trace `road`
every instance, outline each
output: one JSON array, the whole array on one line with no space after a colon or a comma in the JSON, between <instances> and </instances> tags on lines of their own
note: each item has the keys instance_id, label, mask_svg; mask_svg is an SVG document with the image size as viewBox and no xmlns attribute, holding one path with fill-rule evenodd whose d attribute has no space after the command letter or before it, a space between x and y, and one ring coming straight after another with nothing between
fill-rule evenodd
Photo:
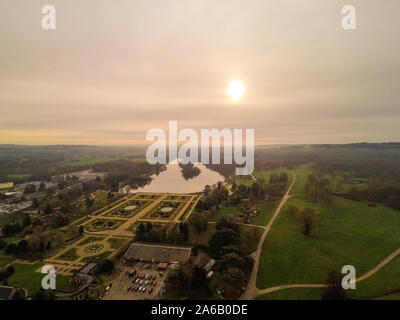
<instances>
[{"instance_id":1,"label":"road","mask_svg":"<svg viewBox=\"0 0 400 320\"><path fill-rule=\"evenodd\" d=\"M259 291L256 286L256 281L258 272L259 264L260 257L264 241L270 230L275 220L279 214L282 208L287 201L290 197L289 193L294 185L296 179L295 172L291 171L293 178L292 182L287 191L283 197L275 212L271 219L265 228L264 232L260 238L258 245L257 250L250 255L253 258L254 262L253 268L250 276L248 284L246 289L240 298L242 300L252 300L257 296Z\"/></svg>"}]
</instances>

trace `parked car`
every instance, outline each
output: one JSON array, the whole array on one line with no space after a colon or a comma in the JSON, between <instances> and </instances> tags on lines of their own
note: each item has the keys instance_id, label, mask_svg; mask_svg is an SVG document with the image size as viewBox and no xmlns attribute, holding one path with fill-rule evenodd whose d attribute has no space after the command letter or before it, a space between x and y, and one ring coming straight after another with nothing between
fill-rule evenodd
<instances>
[{"instance_id":1,"label":"parked car","mask_svg":"<svg viewBox=\"0 0 400 320\"><path fill-rule=\"evenodd\" d=\"M146 287L143 287L142 290L143 294L146 290Z\"/></svg>"},{"instance_id":2,"label":"parked car","mask_svg":"<svg viewBox=\"0 0 400 320\"><path fill-rule=\"evenodd\" d=\"M153 281L152 284L154 286L156 286L157 285L157 281Z\"/></svg>"}]
</instances>

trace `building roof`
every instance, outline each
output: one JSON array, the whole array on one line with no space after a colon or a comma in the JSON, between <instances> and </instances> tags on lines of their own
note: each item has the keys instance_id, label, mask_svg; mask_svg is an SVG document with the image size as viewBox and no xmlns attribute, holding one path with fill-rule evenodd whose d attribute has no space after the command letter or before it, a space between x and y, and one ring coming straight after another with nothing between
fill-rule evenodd
<instances>
[{"instance_id":1,"label":"building roof","mask_svg":"<svg viewBox=\"0 0 400 320\"><path fill-rule=\"evenodd\" d=\"M91 262L93 263L88 263L79 270L79 274L89 274L93 272L97 266L97 263Z\"/></svg>"},{"instance_id":2,"label":"building roof","mask_svg":"<svg viewBox=\"0 0 400 320\"><path fill-rule=\"evenodd\" d=\"M133 243L128 249L125 255L125 258L130 259L147 261L162 262L172 263L177 262L183 263L188 261L190 257L191 249L190 247L165 246L159 245L143 244L137 243Z\"/></svg>"},{"instance_id":3,"label":"building roof","mask_svg":"<svg viewBox=\"0 0 400 320\"><path fill-rule=\"evenodd\" d=\"M158 268L166 269L168 267L168 263L162 262L161 262L158 264Z\"/></svg>"}]
</instances>

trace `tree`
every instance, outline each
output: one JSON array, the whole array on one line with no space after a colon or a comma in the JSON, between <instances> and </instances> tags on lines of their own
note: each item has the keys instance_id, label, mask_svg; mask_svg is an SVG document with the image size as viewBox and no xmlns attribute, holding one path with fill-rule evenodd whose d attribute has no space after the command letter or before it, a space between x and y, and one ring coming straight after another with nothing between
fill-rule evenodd
<instances>
[{"instance_id":1,"label":"tree","mask_svg":"<svg viewBox=\"0 0 400 320\"><path fill-rule=\"evenodd\" d=\"M79 234L83 234L84 232L84 228L81 224L81 226L79 226L78 231Z\"/></svg>"},{"instance_id":2,"label":"tree","mask_svg":"<svg viewBox=\"0 0 400 320\"><path fill-rule=\"evenodd\" d=\"M44 252L45 246L43 239L41 239L40 242L39 246L39 250L40 252Z\"/></svg>"},{"instance_id":3,"label":"tree","mask_svg":"<svg viewBox=\"0 0 400 320\"><path fill-rule=\"evenodd\" d=\"M16 254L18 249L17 250L17 245L13 243L8 244L5 248L4 251L7 254Z\"/></svg>"},{"instance_id":4,"label":"tree","mask_svg":"<svg viewBox=\"0 0 400 320\"><path fill-rule=\"evenodd\" d=\"M23 239L18 242L17 248L17 252L20 253L24 253L28 251L28 241Z\"/></svg>"},{"instance_id":5,"label":"tree","mask_svg":"<svg viewBox=\"0 0 400 320\"><path fill-rule=\"evenodd\" d=\"M230 229L232 230L236 233L239 234L239 226L235 223L228 221L226 217L221 217L220 221L218 223L217 221L216 228L218 230L226 229Z\"/></svg>"},{"instance_id":6,"label":"tree","mask_svg":"<svg viewBox=\"0 0 400 320\"><path fill-rule=\"evenodd\" d=\"M34 198L32 202L32 207L35 209L39 208L39 206L40 204L38 199L36 198Z\"/></svg>"},{"instance_id":7,"label":"tree","mask_svg":"<svg viewBox=\"0 0 400 320\"><path fill-rule=\"evenodd\" d=\"M136 230L136 237L135 235L136 241L141 241L145 240L146 236L146 229L144 224L140 222Z\"/></svg>"},{"instance_id":8,"label":"tree","mask_svg":"<svg viewBox=\"0 0 400 320\"><path fill-rule=\"evenodd\" d=\"M1 239L0 240L0 250L4 249L7 245L7 242L5 240Z\"/></svg>"},{"instance_id":9,"label":"tree","mask_svg":"<svg viewBox=\"0 0 400 320\"><path fill-rule=\"evenodd\" d=\"M44 213L47 214L49 214L53 212L53 210L49 202L48 204L47 202L46 207Z\"/></svg>"},{"instance_id":10,"label":"tree","mask_svg":"<svg viewBox=\"0 0 400 320\"><path fill-rule=\"evenodd\" d=\"M12 224L8 224L3 227L2 231L4 235L10 235L18 233L22 231L23 229L21 225L17 223L10 223Z\"/></svg>"},{"instance_id":11,"label":"tree","mask_svg":"<svg viewBox=\"0 0 400 320\"><path fill-rule=\"evenodd\" d=\"M88 197L87 197L85 201L87 209L88 208L89 208L94 204L94 200Z\"/></svg>"},{"instance_id":12,"label":"tree","mask_svg":"<svg viewBox=\"0 0 400 320\"><path fill-rule=\"evenodd\" d=\"M36 186L33 184L30 184L26 185L26 186L24 190L24 194L28 194L35 193L36 191Z\"/></svg>"},{"instance_id":13,"label":"tree","mask_svg":"<svg viewBox=\"0 0 400 320\"><path fill-rule=\"evenodd\" d=\"M326 282L327 286L322 296L323 301L324 300L346 300L347 298L346 293L343 287L342 286L342 274L337 271L338 270L333 269L328 272L328 273Z\"/></svg>"},{"instance_id":14,"label":"tree","mask_svg":"<svg viewBox=\"0 0 400 320\"><path fill-rule=\"evenodd\" d=\"M23 217L22 224L24 227L29 226L31 224L31 220L29 216L30 215L27 215Z\"/></svg>"},{"instance_id":15,"label":"tree","mask_svg":"<svg viewBox=\"0 0 400 320\"><path fill-rule=\"evenodd\" d=\"M46 186L44 182L41 182L39 186L38 191L43 192L47 191L46 190Z\"/></svg>"},{"instance_id":16,"label":"tree","mask_svg":"<svg viewBox=\"0 0 400 320\"><path fill-rule=\"evenodd\" d=\"M313 235L316 222L316 217L313 209L311 208L306 208L302 211L301 215L301 219L303 226L302 233L308 236L309 236Z\"/></svg>"},{"instance_id":17,"label":"tree","mask_svg":"<svg viewBox=\"0 0 400 320\"><path fill-rule=\"evenodd\" d=\"M194 212L190 217L190 224L192 224L198 233L202 232L206 230L208 225L208 221L206 217L200 213L198 212Z\"/></svg>"},{"instance_id":18,"label":"tree","mask_svg":"<svg viewBox=\"0 0 400 320\"><path fill-rule=\"evenodd\" d=\"M209 242L209 254L214 258L220 258L224 254L230 252L234 252L233 247L240 245L240 237L237 233L230 229L225 229L215 232Z\"/></svg>"},{"instance_id":19,"label":"tree","mask_svg":"<svg viewBox=\"0 0 400 320\"><path fill-rule=\"evenodd\" d=\"M189 237L189 228L187 224L183 222L180 224L179 225L180 234L181 233L183 234L184 242L187 242Z\"/></svg>"},{"instance_id":20,"label":"tree","mask_svg":"<svg viewBox=\"0 0 400 320\"><path fill-rule=\"evenodd\" d=\"M10 276L15 273L15 268L12 266L8 266L6 269L7 273L8 271L9 276Z\"/></svg>"},{"instance_id":21,"label":"tree","mask_svg":"<svg viewBox=\"0 0 400 320\"><path fill-rule=\"evenodd\" d=\"M100 261L99 266L99 272L102 273L110 273L114 268L114 264L111 260L107 259L103 259L105 260Z\"/></svg>"},{"instance_id":22,"label":"tree","mask_svg":"<svg viewBox=\"0 0 400 320\"><path fill-rule=\"evenodd\" d=\"M41 288L38 291L33 294L32 295L32 299L35 300L55 300L54 290L45 290Z\"/></svg>"}]
</instances>

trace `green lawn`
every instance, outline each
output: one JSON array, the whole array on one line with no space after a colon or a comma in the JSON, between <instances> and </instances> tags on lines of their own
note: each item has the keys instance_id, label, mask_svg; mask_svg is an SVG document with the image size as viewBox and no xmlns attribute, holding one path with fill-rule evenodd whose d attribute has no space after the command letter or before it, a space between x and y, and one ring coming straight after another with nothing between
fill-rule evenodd
<instances>
[{"instance_id":1,"label":"green lawn","mask_svg":"<svg viewBox=\"0 0 400 320\"><path fill-rule=\"evenodd\" d=\"M397 257L383 268L379 271L369 278L356 284L356 290L349 290L349 297L355 299L371 299L380 297L381 299L385 299L384 296L400 291L400 257Z\"/></svg>"},{"instance_id":2,"label":"green lawn","mask_svg":"<svg viewBox=\"0 0 400 320\"><path fill-rule=\"evenodd\" d=\"M71 248L69 249L59 256L56 257L56 259L67 261L74 261L78 259L79 257L79 255L77 253L77 249L75 248Z\"/></svg>"},{"instance_id":3,"label":"green lawn","mask_svg":"<svg viewBox=\"0 0 400 320\"><path fill-rule=\"evenodd\" d=\"M320 219L315 232L315 237L309 237L302 234L300 221L281 212L265 241L261 258L257 281L257 287L261 289L281 284L302 283L319 283L324 282L327 272L330 268L340 268L346 264L355 265L358 275L365 273L394 251L400 247L400 212L384 207L369 207L361 203L341 198L335 198L335 204L329 207L320 206L309 202L303 197L297 197L289 200L286 205L293 204L300 207L312 206Z\"/></svg>"},{"instance_id":4,"label":"green lawn","mask_svg":"<svg viewBox=\"0 0 400 320\"><path fill-rule=\"evenodd\" d=\"M278 203L274 203L268 206L266 203L259 203L257 206L259 213L256 217L252 218L253 225L254 224L263 226L267 225L276 209Z\"/></svg>"},{"instance_id":5,"label":"green lawn","mask_svg":"<svg viewBox=\"0 0 400 320\"><path fill-rule=\"evenodd\" d=\"M313 171L310 166L311 165L304 165L296 167L292 171L295 173L296 177L296 181L290 193L290 194L294 195L297 194L303 194L305 193L304 188L307 181L308 175L312 173Z\"/></svg>"},{"instance_id":6,"label":"green lawn","mask_svg":"<svg viewBox=\"0 0 400 320\"><path fill-rule=\"evenodd\" d=\"M42 263L30 264L23 264L18 263L14 264L15 272L12 276L8 278L8 284L11 286L27 288L30 295L37 291L41 288L41 284L42 278L46 275L35 271L44 265ZM57 275L56 280L56 287L59 291L63 289L68 285L69 279L68 277L61 275Z\"/></svg>"},{"instance_id":7,"label":"green lawn","mask_svg":"<svg viewBox=\"0 0 400 320\"><path fill-rule=\"evenodd\" d=\"M236 216L241 214L241 213L237 208L236 206L231 206L221 205L215 216L215 217L212 218L211 221L218 221L223 217L225 217L229 215L234 215Z\"/></svg>"},{"instance_id":8,"label":"green lawn","mask_svg":"<svg viewBox=\"0 0 400 320\"><path fill-rule=\"evenodd\" d=\"M234 179L234 181L236 184L238 186L242 184L247 186L250 187L255 181L250 177L252 176L235 176Z\"/></svg>"},{"instance_id":9,"label":"green lawn","mask_svg":"<svg viewBox=\"0 0 400 320\"><path fill-rule=\"evenodd\" d=\"M13 257L11 256L6 256L1 254L3 253L0 253L0 269L4 268L9 262L13 260Z\"/></svg>"},{"instance_id":10,"label":"green lawn","mask_svg":"<svg viewBox=\"0 0 400 320\"><path fill-rule=\"evenodd\" d=\"M391 300L400 300L400 257L399 256L375 274L369 278L356 284L356 290L347 290L347 294L350 299L370 300L368 299ZM320 288L295 288L289 289L281 290L267 294L261 295L256 299L261 300L320 300L324 289Z\"/></svg>"},{"instance_id":11,"label":"green lawn","mask_svg":"<svg viewBox=\"0 0 400 320\"><path fill-rule=\"evenodd\" d=\"M24 173L16 173L12 174L8 174L8 178L11 180L17 180L27 178L31 176L32 176L32 174Z\"/></svg>"},{"instance_id":12,"label":"green lawn","mask_svg":"<svg viewBox=\"0 0 400 320\"><path fill-rule=\"evenodd\" d=\"M281 290L266 294L261 295L256 298L256 300L321 300L323 292L323 288L294 288L288 289Z\"/></svg>"},{"instance_id":13,"label":"green lawn","mask_svg":"<svg viewBox=\"0 0 400 320\"><path fill-rule=\"evenodd\" d=\"M76 160L74 160L70 161L70 160L58 163L57 165L61 167L64 167L69 166L73 167L84 166L82 167L90 166L98 164L102 164L104 163L111 162L123 159L123 157L99 157L97 158L87 158Z\"/></svg>"},{"instance_id":14,"label":"green lawn","mask_svg":"<svg viewBox=\"0 0 400 320\"><path fill-rule=\"evenodd\" d=\"M268 185L270 178L270 174L274 172L279 174L285 171L288 175L290 181L291 179L291 175L288 168L277 168L277 169L271 170L262 170L254 171L253 174L256 179L258 179L263 178ZM250 175L246 175L248 176L236 176L235 175L234 180L238 187L241 184L245 185L249 187L255 182Z\"/></svg>"}]
</instances>

